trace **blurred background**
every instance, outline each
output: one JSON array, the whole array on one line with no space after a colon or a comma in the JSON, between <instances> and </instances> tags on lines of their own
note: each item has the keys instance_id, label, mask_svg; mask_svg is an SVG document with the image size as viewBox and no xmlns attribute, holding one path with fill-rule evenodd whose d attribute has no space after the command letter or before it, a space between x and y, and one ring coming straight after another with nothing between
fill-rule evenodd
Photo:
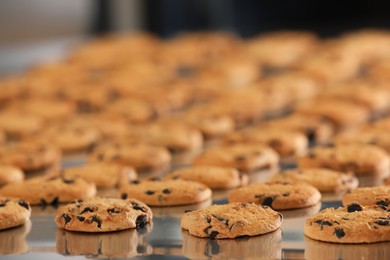
<instances>
[{"instance_id":1,"label":"blurred background","mask_svg":"<svg viewBox=\"0 0 390 260\"><path fill-rule=\"evenodd\" d=\"M61 56L63 50L89 36L121 31L148 31L163 37L171 37L178 33L185 31L210 30L225 30L232 31L243 37L250 37L262 32L289 29L311 30L322 36L333 36L345 31L363 28L390 28L390 17L387 12L390 8L390 1L379 0L363 1L330 1L286 0L278 1L226 0L121 0L69 0L65 1L57 0L2 0L0 4L0 74L6 74L27 68L43 57L47 59L55 59Z\"/></svg>"}]
</instances>

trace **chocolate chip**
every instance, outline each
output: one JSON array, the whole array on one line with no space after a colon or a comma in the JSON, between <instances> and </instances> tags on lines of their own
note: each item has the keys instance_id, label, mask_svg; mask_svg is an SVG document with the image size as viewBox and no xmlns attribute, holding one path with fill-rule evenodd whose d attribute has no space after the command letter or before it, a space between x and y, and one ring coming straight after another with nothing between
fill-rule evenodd
<instances>
[{"instance_id":1,"label":"chocolate chip","mask_svg":"<svg viewBox=\"0 0 390 260\"><path fill-rule=\"evenodd\" d=\"M8 201L9 200L3 200L5 201L0 201L0 207L2 207L6 206L6 205Z\"/></svg>"},{"instance_id":2,"label":"chocolate chip","mask_svg":"<svg viewBox=\"0 0 390 260\"><path fill-rule=\"evenodd\" d=\"M81 212L80 214L82 214L86 212L94 212L98 209L97 208L85 207Z\"/></svg>"},{"instance_id":3,"label":"chocolate chip","mask_svg":"<svg viewBox=\"0 0 390 260\"><path fill-rule=\"evenodd\" d=\"M133 184L138 184L141 182L138 180L132 180L128 183Z\"/></svg>"},{"instance_id":4,"label":"chocolate chip","mask_svg":"<svg viewBox=\"0 0 390 260\"><path fill-rule=\"evenodd\" d=\"M155 192L156 191L148 190L144 193L148 195L153 195Z\"/></svg>"},{"instance_id":5,"label":"chocolate chip","mask_svg":"<svg viewBox=\"0 0 390 260\"><path fill-rule=\"evenodd\" d=\"M103 155L105 154L101 153L97 155L97 157L98 161L103 161L105 156Z\"/></svg>"},{"instance_id":6,"label":"chocolate chip","mask_svg":"<svg viewBox=\"0 0 390 260\"><path fill-rule=\"evenodd\" d=\"M159 177L153 177L148 180L152 181L161 181L161 178Z\"/></svg>"},{"instance_id":7,"label":"chocolate chip","mask_svg":"<svg viewBox=\"0 0 390 260\"><path fill-rule=\"evenodd\" d=\"M134 210L139 210L143 212L146 212L146 209L140 206L138 203L132 202L132 206Z\"/></svg>"},{"instance_id":8,"label":"chocolate chip","mask_svg":"<svg viewBox=\"0 0 390 260\"><path fill-rule=\"evenodd\" d=\"M81 216L77 216L77 219L81 222L82 222L86 219L85 218Z\"/></svg>"},{"instance_id":9,"label":"chocolate chip","mask_svg":"<svg viewBox=\"0 0 390 260\"><path fill-rule=\"evenodd\" d=\"M147 223L147 216L145 215L141 215L137 217L136 221L136 225L137 229L138 227L142 227L146 225Z\"/></svg>"},{"instance_id":10,"label":"chocolate chip","mask_svg":"<svg viewBox=\"0 0 390 260\"><path fill-rule=\"evenodd\" d=\"M281 146L282 145L281 141L276 139L273 139L269 141L268 144L270 146L273 148L277 148Z\"/></svg>"},{"instance_id":11,"label":"chocolate chip","mask_svg":"<svg viewBox=\"0 0 390 260\"><path fill-rule=\"evenodd\" d=\"M343 229L341 228L335 228L334 234L340 239L345 236L345 233Z\"/></svg>"},{"instance_id":12,"label":"chocolate chip","mask_svg":"<svg viewBox=\"0 0 390 260\"><path fill-rule=\"evenodd\" d=\"M161 191L165 194L169 194L172 192L168 189L164 189Z\"/></svg>"},{"instance_id":13,"label":"chocolate chip","mask_svg":"<svg viewBox=\"0 0 390 260\"><path fill-rule=\"evenodd\" d=\"M246 158L246 156L244 155L239 155L235 157L234 160L238 162L241 162L245 160Z\"/></svg>"},{"instance_id":14,"label":"chocolate chip","mask_svg":"<svg viewBox=\"0 0 390 260\"><path fill-rule=\"evenodd\" d=\"M323 226L332 226L332 223L328 222L330 221L323 220L317 220L313 222L320 225L320 229L323 230Z\"/></svg>"},{"instance_id":15,"label":"chocolate chip","mask_svg":"<svg viewBox=\"0 0 390 260\"><path fill-rule=\"evenodd\" d=\"M66 224L72 220L72 218L66 214L64 212L64 215L63 213L61 217L64 219L65 223Z\"/></svg>"},{"instance_id":16,"label":"chocolate chip","mask_svg":"<svg viewBox=\"0 0 390 260\"><path fill-rule=\"evenodd\" d=\"M383 207L387 207L389 205L389 201L388 201L380 200L382 201L377 201L376 205Z\"/></svg>"},{"instance_id":17,"label":"chocolate chip","mask_svg":"<svg viewBox=\"0 0 390 260\"><path fill-rule=\"evenodd\" d=\"M54 206L58 206L59 202L59 197L56 197L52 200L51 205Z\"/></svg>"},{"instance_id":18,"label":"chocolate chip","mask_svg":"<svg viewBox=\"0 0 390 260\"><path fill-rule=\"evenodd\" d=\"M117 214L122 212L122 210L113 208L111 209L107 209L107 212L113 214Z\"/></svg>"},{"instance_id":19,"label":"chocolate chip","mask_svg":"<svg viewBox=\"0 0 390 260\"><path fill-rule=\"evenodd\" d=\"M184 213L188 213L193 211L194 210L188 209L184 211Z\"/></svg>"},{"instance_id":20,"label":"chocolate chip","mask_svg":"<svg viewBox=\"0 0 390 260\"><path fill-rule=\"evenodd\" d=\"M93 215L91 220L93 221L91 222L96 222L97 223L97 227L100 228L101 228L102 221L95 215Z\"/></svg>"},{"instance_id":21,"label":"chocolate chip","mask_svg":"<svg viewBox=\"0 0 390 260\"><path fill-rule=\"evenodd\" d=\"M27 209L28 211L30 208L29 204L24 201L25 200L19 200L18 203L19 205ZM7 203L7 201L4 202Z\"/></svg>"},{"instance_id":22,"label":"chocolate chip","mask_svg":"<svg viewBox=\"0 0 390 260\"><path fill-rule=\"evenodd\" d=\"M350 204L347 207L347 211L351 213L352 212L358 211L362 211L363 210L360 204L355 202Z\"/></svg>"},{"instance_id":23,"label":"chocolate chip","mask_svg":"<svg viewBox=\"0 0 390 260\"><path fill-rule=\"evenodd\" d=\"M275 197L265 197L262 202L261 204L267 206L272 207L272 202L274 201Z\"/></svg>"},{"instance_id":24,"label":"chocolate chip","mask_svg":"<svg viewBox=\"0 0 390 260\"><path fill-rule=\"evenodd\" d=\"M376 221L375 222L375 223L382 226L386 226L390 224L390 221L388 220L384 220L380 219Z\"/></svg>"},{"instance_id":25,"label":"chocolate chip","mask_svg":"<svg viewBox=\"0 0 390 260\"><path fill-rule=\"evenodd\" d=\"M282 196L286 197L290 195L290 193L288 192L284 193L283 192Z\"/></svg>"},{"instance_id":26,"label":"chocolate chip","mask_svg":"<svg viewBox=\"0 0 390 260\"><path fill-rule=\"evenodd\" d=\"M75 181L72 179L63 179L63 182L66 184L73 184Z\"/></svg>"},{"instance_id":27,"label":"chocolate chip","mask_svg":"<svg viewBox=\"0 0 390 260\"><path fill-rule=\"evenodd\" d=\"M316 135L314 129L308 128L306 130L306 136L308 140L309 144L314 144L316 139Z\"/></svg>"},{"instance_id":28,"label":"chocolate chip","mask_svg":"<svg viewBox=\"0 0 390 260\"><path fill-rule=\"evenodd\" d=\"M215 239L219 233L218 231L213 231L209 234L209 238L211 239Z\"/></svg>"},{"instance_id":29,"label":"chocolate chip","mask_svg":"<svg viewBox=\"0 0 390 260\"><path fill-rule=\"evenodd\" d=\"M42 207L46 207L47 206L47 202L43 199L40 199L40 204Z\"/></svg>"},{"instance_id":30,"label":"chocolate chip","mask_svg":"<svg viewBox=\"0 0 390 260\"><path fill-rule=\"evenodd\" d=\"M349 220L349 218L342 217L344 218L341 219L345 220Z\"/></svg>"},{"instance_id":31,"label":"chocolate chip","mask_svg":"<svg viewBox=\"0 0 390 260\"><path fill-rule=\"evenodd\" d=\"M122 193L121 195L121 199L123 199L123 200L127 199L128 195L127 193Z\"/></svg>"},{"instance_id":32,"label":"chocolate chip","mask_svg":"<svg viewBox=\"0 0 390 260\"><path fill-rule=\"evenodd\" d=\"M310 151L307 155L307 157L311 159L315 159L316 157L316 156L314 152Z\"/></svg>"},{"instance_id":33,"label":"chocolate chip","mask_svg":"<svg viewBox=\"0 0 390 260\"><path fill-rule=\"evenodd\" d=\"M206 217L205 219L207 223L210 223L211 222L211 218Z\"/></svg>"}]
</instances>

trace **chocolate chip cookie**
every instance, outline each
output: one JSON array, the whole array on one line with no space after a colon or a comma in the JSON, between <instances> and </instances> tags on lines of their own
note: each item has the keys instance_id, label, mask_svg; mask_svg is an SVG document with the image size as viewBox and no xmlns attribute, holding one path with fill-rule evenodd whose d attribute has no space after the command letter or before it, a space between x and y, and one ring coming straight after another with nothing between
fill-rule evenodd
<instances>
[{"instance_id":1,"label":"chocolate chip cookie","mask_svg":"<svg viewBox=\"0 0 390 260\"><path fill-rule=\"evenodd\" d=\"M31 208L28 202L22 199L11 198L5 197L2 194L0 197L0 230L6 229L22 225L26 223L29 219L31 214Z\"/></svg>"},{"instance_id":2,"label":"chocolate chip cookie","mask_svg":"<svg viewBox=\"0 0 390 260\"><path fill-rule=\"evenodd\" d=\"M367 206L375 205L387 207L390 203L390 187L388 186L379 186L377 187L361 187L354 190L349 193L345 194L342 200L344 206L345 206L353 202L358 202L360 205Z\"/></svg>"}]
</instances>

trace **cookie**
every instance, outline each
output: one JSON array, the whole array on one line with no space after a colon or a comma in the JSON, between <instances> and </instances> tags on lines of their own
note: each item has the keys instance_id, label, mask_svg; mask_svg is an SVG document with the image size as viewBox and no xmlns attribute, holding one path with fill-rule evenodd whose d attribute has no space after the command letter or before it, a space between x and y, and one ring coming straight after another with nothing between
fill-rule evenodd
<instances>
[{"instance_id":1,"label":"cookie","mask_svg":"<svg viewBox=\"0 0 390 260\"><path fill-rule=\"evenodd\" d=\"M211 190L206 185L192 181L180 180L171 180L151 179L153 180L138 181L134 181L125 186L122 186L119 190L119 195L122 199L131 198L139 199L150 206L171 206L191 204L202 202L211 198Z\"/></svg>"},{"instance_id":2,"label":"cookie","mask_svg":"<svg viewBox=\"0 0 390 260\"><path fill-rule=\"evenodd\" d=\"M235 238L243 236L255 236L269 233L278 229L282 222L282 215L269 207L252 203L230 203L223 205L213 205L206 208L185 213L182 217L181 222L181 229L188 230L189 234L199 237L207 237L213 239Z\"/></svg>"},{"instance_id":3,"label":"cookie","mask_svg":"<svg viewBox=\"0 0 390 260\"><path fill-rule=\"evenodd\" d=\"M59 124L50 126L43 131L37 136L33 136L35 140L42 140L42 142L47 142L59 147L64 154L69 154L73 153L86 151L90 147L97 143L100 139L100 135L99 131L95 128L90 126L85 126L73 124L66 122Z\"/></svg>"},{"instance_id":4,"label":"cookie","mask_svg":"<svg viewBox=\"0 0 390 260\"><path fill-rule=\"evenodd\" d=\"M374 205L383 206L387 207L390 203L390 186L379 186L377 187L361 187L354 190L348 193L343 196L342 202L344 206L348 205L354 202L356 202L363 206L369 206Z\"/></svg>"},{"instance_id":5,"label":"cookie","mask_svg":"<svg viewBox=\"0 0 390 260\"><path fill-rule=\"evenodd\" d=\"M333 141L336 145L341 144L371 144L382 148L388 152L390 152L390 136L388 130L384 128L376 127L366 127L368 128L363 128L354 132L349 132L341 133L335 137Z\"/></svg>"},{"instance_id":6,"label":"cookie","mask_svg":"<svg viewBox=\"0 0 390 260\"><path fill-rule=\"evenodd\" d=\"M21 183L13 184L8 184L0 189L0 196L18 197L28 202L32 205L38 205L45 206L49 204L55 206L59 203L66 203L75 199L86 199L94 197L96 194L96 188L93 183L89 183L82 179L74 179L52 178L48 179L40 178L31 179Z\"/></svg>"},{"instance_id":7,"label":"cookie","mask_svg":"<svg viewBox=\"0 0 390 260\"><path fill-rule=\"evenodd\" d=\"M346 100L341 100L330 98L320 98L318 99L301 103L295 106L294 109L295 112L303 114L314 115L320 116L329 120L337 127L341 129L355 127L360 125L369 121L370 117L369 110L363 106L350 102Z\"/></svg>"},{"instance_id":8,"label":"cookie","mask_svg":"<svg viewBox=\"0 0 390 260\"><path fill-rule=\"evenodd\" d=\"M191 125L181 121L170 118L166 118L166 119L153 122L149 124L145 124L139 127L134 127L129 131L128 138L136 140L142 140L143 142L165 147L169 150L173 152L193 151L200 149L203 145L203 138L201 132L195 128Z\"/></svg>"},{"instance_id":9,"label":"cookie","mask_svg":"<svg viewBox=\"0 0 390 260\"><path fill-rule=\"evenodd\" d=\"M291 131L282 129L268 129L260 127L256 127L254 128L246 129L242 131L229 134L223 138L223 143L230 144L240 143L259 144L267 145L277 152L282 158L287 158L306 154L308 146L308 142L307 137L303 134L295 131Z\"/></svg>"},{"instance_id":10,"label":"cookie","mask_svg":"<svg viewBox=\"0 0 390 260\"><path fill-rule=\"evenodd\" d=\"M312 217L307 219L304 228L304 234L310 238L322 241L336 243L372 243L390 240L390 227L389 223L390 215L386 207L382 208L381 206L362 206L357 203L352 203L347 206L335 209L333 208L328 208L324 210Z\"/></svg>"},{"instance_id":11,"label":"cookie","mask_svg":"<svg viewBox=\"0 0 390 260\"><path fill-rule=\"evenodd\" d=\"M19 112L12 110L8 110L0 114L0 130L4 132L7 138L11 140L18 140L32 135L37 133L43 129L44 123L42 119L37 116Z\"/></svg>"},{"instance_id":12,"label":"cookie","mask_svg":"<svg viewBox=\"0 0 390 260\"><path fill-rule=\"evenodd\" d=\"M273 176L270 181L285 182L304 182L309 184L315 187L321 192L330 192L349 191L354 189L358 187L359 182L357 178L351 173L346 173L327 169L323 168L308 168L304 169L296 169L283 171Z\"/></svg>"},{"instance_id":13,"label":"cookie","mask_svg":"<svg viewBox=\"0 0 390 260\"><path fill-rule=\"evenodd\" d=\"M137 174L132 168L116 164L108 163L98 163L89 163L85 165L76 167L68 168L63 170L62 175L64 179L72 179L81 178L87 181L95 184L97 188L113 188L121 186L127 184L131 180L137 179Z\"/></svg>"},{"instance_id":14,"label":"cookie","mask_svg":"<svg viewBox=\"0 0 390 260\"><path fill-rule=\"evenodd\" d=\"M58 209L55 221L59 228L71 231L88 232L109 232L133 228L142 227L151 222L153 217L152 212L148 206L141 202L135 199L128 199L124 200L112 198L98 198L89 199L82 201L76 200L69 204L63 206Z\"/></svg>"},{"instance_id":15,"label":"cookie","mask_svg":"<svg viewBox=\"0 0 390 260\"><path fill-rule=\"evenodd\" d=\"M186 230L182 232L183 243L182 248L182 254L189 259L206 259L210 258L225 259L282 259L282 251L281 247L282 243L282 229L277 229L276 231L258 236L237 238L235 239L223 239L217 240L201 238L190 235Z\"/></svg>"},{"instance_id":16,"label":"cookie","mask_svg":"<svg viewBox=\"0 0 390 260\"><path fill-rule=\"evenodd\" d=\"M301 114L297 113L293 113L285 117L275 119L267 121L261 123L259 127L270 129L282 129L287 130L298 131L305 134L310 144L325 144L329 143L332 136L334 132L334 127L330 121L320 117L320 116Z\"/></svg>"},{"instance_id":17,"label":"cookie","mask_svg":"<svg viewBox=\"0 0 390 260\"><path fill-rule=\"evenodd\" d=\"M28 202L22 199L10 198L0 195L0 230L6 229L19 226L25 224L29 220L31 213L31 208Z\"/></svg>"},{"instance_id":18,"label":"cookie","mask_svg":"<svg viewBox=\"0 0 390 260\"><path fill-rule=\"evenodd\" d=\"M142 123L147 122L151 120L156 117L156 112L152 106L146 101L139 98L124 98L116 101L110 104L105 108L106 116L112 115L121 116L125 118L128 122L133 123Z\"/></svg>"},{"instance_id":19,"label":"cookie","mask_svg":"<svg viewBox=\"0 0 390 260\"><path fill-rule=\"evenodd\" d=\"M153 251L153 247L147 242L143 240L143 234L134 229L129 229L115 232L97 233L92 234L88 233L67 231L62 229L57 229L56 236L56 245L57 253L66 256L78 256L82 255L87 257L104 258L126 258L144 255L150 255ZM146 228L152 225L147 225Z\"/></svg>"},{"instance_id":20,"label":"cookie","mask_svg":"<svg viewBox=\"0 0 390 260\"><path fill-rule=\"evenodd\" d=\"M233 145L228 145L210 148L205 151L194 159L193 164L195 166L215 166L235 168L241 171L248 172L263 169L268 169L275 168L279 162L279 157L277 153L267 146L251 144L235 144Z\"/></svg>"},{"instance_id":21,"label":"cookie","mask_svg":"<svg viewBox=\"0 0 390 260\"><path fill-rule=\"evenodd\" d=\"M24 173L18 168L13 166L7 165L0 165L0 186L1 186L13 183L18 183L23 181L24 179Z\"/></svg>"},{"instance_id":22,"label":"cookie","mask_svg":"<svg viewBox=\"0 0 390 260\"><path fill-rule=\"evenodd\" d=\"M362 144L351 144L347 145L337 145L333 147L320 147L312 149L307 156L298 158L298 168L311 168L316 167L327 168L339 171L347 172L351 171L358 176L366 175L373 176L386 176L389 174L390 160L387 152L380 148L372 145Z\"/></svg>"},{"instance_id":23,"label":"cookie","mask_svg":"<svg viewBox=\"0 0 390 260\"><path fill-rule=\"evenodd\" d=\"M119 164L124 166L133 167L138 172L145 172L161 170L169 166L172 159L168 150L164 147L138 142L116 142L112 142L104 143L95 147L89 155L89 162L101 162Z\"/></svg>"},{"instance_id":24,"label":"cookie","mask_svg":"<svg viewBox=\"0 0 390 260\"><path fill-rule=\"evenodd\" d=\"M242 174L237 170L233 168L227 168L211 166L196 166L194 167L182 168L175 171L165 176L166 179L180 179L193 181L202 183L206 185L212 189L225 189L234 188L248 184L248 175Z\"/></svg>"},{"instance_id":25,"label":"cookie","mask_svg":"<svg viewBox=\"0 0 390 260\"><path fill-rule=\"evenodd\" d=\"M309 207L316 204L321 200L321 193L314 187L306 183L270 182L268 183L254 183L245 187L239 188L229 192L228 197L229 202L240 202L244 203L253 202L259 204L268 206L276 210L284 210Z\"/></svg>"},{"instance_id":26,"label":"cookie","mask_svg":"<svg viewBox=\"0 0 390 260\"><path fill-rule=\"evenodd\" d=\"M6 164L11 165L19 168L25 171L35 171L44 169L52 166L58 164L61 158L61 153L58 148L50 144L41 143L39 142L30 141L28 142L23 142L12 144L7 145L0 147L0 164Z\"/></svg>"}]
</instances>

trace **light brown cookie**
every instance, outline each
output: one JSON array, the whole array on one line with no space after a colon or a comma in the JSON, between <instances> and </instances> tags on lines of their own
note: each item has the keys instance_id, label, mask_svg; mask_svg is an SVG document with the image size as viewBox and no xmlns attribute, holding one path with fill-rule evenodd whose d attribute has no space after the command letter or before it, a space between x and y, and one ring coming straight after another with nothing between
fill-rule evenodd
<instances>
[{"instance_id":1,"label":"light brown cookie","mask_svg":"<svg viewBox=\"0 0 390 260\"><path fill-rule=\"evenodd\" d=\"M122 186L119 190L119 195L122 199L131 198L135 198L140 200L150 206L170 206L190 204L198 203L207 200L211 198L211 190L205 185L197 182L182 180L171 180L151 179L153 180L138 181L134 181L126 186Z\"/></svg>"},{"instance_id":2,"label":"light brown cookie","mask_svg":"<svg viewBox=\"0 0 390 260\"><path fill-rule=\"evenodd\" d=\"M16 111L12 110L8 110L0 114L0 129L5 133L7 138L11 140L18 140L24 137L30 136L39 132L44 127L43 120L37 116L23 113Z\"/></svg>"},{"instance_id":3,"label":"light brown cookie","mask_svg":"<svg viewBox=\"0 0 390 260\"><path fill-rule=\"evenodd\" d=\"M213 205L206 208L185 213L182 217L181 224L182 229L187 230L191 235L199 237L207 237L213 239L217 239L234 238L242 236L255 236L265 234L276 230L280 227L282 220L282 215L269 207L252 203L230 203L223 205Z\"/></svg>"},{"instance_id":4,"label":"light brown cookie","mask_svg":"<svg viewBox=\"0 0 390 260\"><path fill-rule=\"evenodd\" d=\"M357 178L351 173L346 173L323 168L307 168L305 169L301 169L287 170L273 176L270 181L285 182L283 181L292 182L305 182L315 187L321 192L330 192L349 191L358 187L359 182Z\"/></svg>"},{"instance_id":5,"label":"light brown cookie","mask_svg":"<svg viewBox=\"0 0 390 260\"><path fill-rule=\"evenodd\" d=\"M165 118L167 119L157 121L137 127L133 127L128 134L128 138L135 140L140 140L144 142L164 147L168 149L173 152L192 151L197 150L201 148L203 144L203 138L201 132L197 129L188 123L177 120L170 118Z\"/></svg>"},{"instance_id":6,"label":"light brown cookie","mask_svg":"<svg viewBox=\"0 0 390 260\"><path fill-rule=\"evenodd\" d=\"M95 163L89 163L85 165L76 167L68 168L63 170L62 175L64 179L70 179L81 178L89 182L95 183L97 188L113 188L121 186L127 184L131 180L137 179L137 174L132 168L116 164L108 163L101 163L97 162Z\"/></svg>"},{"instance_id":7,"label":"light brown cookie","mask_svg":"<svg viewBox=\"0 0 390 260\"><path fill-rule=\"evenodd\" d=\"M343 205L345 206L351 203L356 202L363 206L368 206L375 205L387 207L390 203L390 186L380 186L378 187L361 187L354 190L344 195L342 201Z\"/></svg>"},{"instance_id":8,"label":"light brown cookie","mask_svg":"<svg viewBox=\"0 0 390 260\"><path fill-rule=\"evenodd\" d=\"M261 144L270 146L274 150L283 158L290 158L292 157L306 154L308 146L308 142L307 137L303 134L296 131L285 130L281 129L270 129L259 127L254 128L246 129L242 131L233 133L228 135L224 137L222 142L226 144L238 144L242 143L255 144Z\"/></svg>"},{"instance_id":9,"label":"light brown cookie","mask_svg":"<svg viewBox=\"0 0 390 260\"><path fill-rule=\"evenodd\" d=\"M298 164L299 168L308 168L319 167L332 169L346 172L350 171L359 176L363 175L380 176L387 176L389 172L390 164L389 156L386 151L376 146L364 144L351 144L347 145L337 145L333 147L320 147L312 149L307 156L298 158Z\"/></svg>"},{"instance_id":10,"label":"light brown cookie","mask_svg":"<svg viewBox=\"0 0 390 260\"><path fill-rule=\"evenodd\" d=\"M168 150L164 147L138 142L127 142L126 140L122 142L110 142L101 144L94 148L89 156L89 161L94 162L101 162L112 163L135 168L137 172L147 172L161 170L169 166L172 159Z\"/></svg>"},{"instance_id":11,"label":"light brown cookie","mask_svg":"<svg viewBox=\"0 0 390 260\"><path fill-rule=\"evenodd\" d=\"M336 145L341 144L370 144L378 146L389 152L390 152L390 136L388 130L384 128L366 127L353 132L348 132L342 133L336 136L333 141Z\"/></svg>"},{"instance_id":12,"label":"light brown cookie","mask_svg":"<svg viewBox=\"0 0 390 260\"><path fill-rule=\"evenodd\" d=\"M33 142L24 142L13 144L7 145L0 147L0 163L5 164L12 165L21 169L24 171L30 171L41 170L52 166L58 164L61 158L61 153L58 148L50 144L41 143L32 141Z\"/></svg>"},{"instance_id":13,"label":"light brown cookie","mask_svg":"<svg viewBox=\"0 0 390 260\"><path fill-rule=\"evenodd\" d=\"M254 183L245 187L239 188L229 192L228 197L229 202L240 202L245 203L252 202L271 207L276 210L281 210L301 208L308 207L317 204L321 198L321 194L317 189L306 183L270 182L268 183Z\"/></svg>"},{"instance_id":14,"label":"light brown cookie","mask_svg":"<svg viewBox=\"0 0 390 260\"><path fill-rule=\"evenodd\" d=\"M285 117L271 120L261 123L260 127L272 129L284 129L289 130L298 131L305 134L310 144L328 144L334 132L334 128L331 122L319 116L302 114L297 113L293 113Z\"/></svg>"},{"instance_id":15,"label":"light brown cookie","mask_svg":"<svg viewBox=\"0 0 390 260\"><path fill-rule=\"evenodd\" d=\"M341 129L355 127L360 125L369 121L370 117L369 110L363 106L350 102L346 100L340 100L329 98L324 97L310 101L301 103L295 106L294 109L295 112L304 114L321 116L333 122L335 126Z\"/></svg>"},{"instance_id":16,"label":"light brown cookie","mask_svg":"<svg viewBox=\"0 0 390 260\"><path fill-rule=\"evenodd\" d=\"M235 144L233 145L216 147L207 149L201 154L194 159L193 164L195 166L213 166L228 167L235 168L239 170L248 172L263 169L268 169L273 168L277 166L279 161L279 157L277 153L270 148L266 146L262 145L248 144Z\"/></svg>"},{"instance_id":17,"label":"light brown cookie","mask_svg":"<svg viewBox=\"0 0 390 260\"><path fill-rule=\"evenodd\" d=\"M93 183L89 183L82 179L72 179L52 178L48 179L40 178L36 178L25 181L21 183L13 184L8 184L0 189L0 193L2 196L17 197L23 199L33 205L40 205L45 206L49 204L56 206L59 203L66 203L75 199L88 199L94 197L96 194L96 188Z\"/></svg>"},{"instance_id":18,"label":"light brown cookie","mask_svg":"<svg viewBox=\"0 0 390 260\"><path fill-rule=\"evenodd\" d=\"M31 213L31 208L29 204L22 199L10 198L1 195L0 200L0 230L6 229L19 226L25 224L29 220Z\"/></svg>"},{"instance_id":19,"label":"light brown cookie","mask_svg":"<svg viewBox=\"0 0 390 260\"><path fill-rule=\"evenodd\" d=\"M0 165L0 186L7 185L5 184L17 183L22 182L24 179L24 173L18 168L13 166L7 165Z\"/></svg>"},{"instance_id":20,"label":"light brown cookie","mask_svg":"<svg viewBox=\"0 0 390 260\"><path fill-rule=\"evenodd\" d=\"M107 114L107 116L111 114L113 116L121 116L125 118L132 123L143 123L151 120L156 116L156 112L150 103L144 100L139 98L124 98L116 101L107 106L105 110Z\"/></svg>"},{"instance_id":21,"label":"light brown cookie","mask_svg":"<svg viewBox=\"0 0 390 260\"><path fill-rule=\"evenodd\" d=\"M165 176L166 179L181 179L193 181L202 183L206 185L212 189L225 189L234 188L248 184L248 176L239 172L239 171L233 168L227 168L212 166L193 166L195 167L182 168L175 171Z\"/></svg>"},{"instance_id":22,"label":"light brown cookie","mask_svg":"<svg viewBox=\"0 0 390 260\"><path fill-rule=\"evenodd\" d=\"M353 203L346 206L335 209L333 208L327 208L314 216L307 219L304 229L304 234L313 239L327 242L340 243L372 243L390 240L390 214L386 209L386 207L382 208L379 206L362 206L357 203Z\"/></svg>"},{"instance_id":23,"label":"light brown cookie","mask_svg":"<svg viewBox=\"0 0 390 260\"><path fill-rule=\"evenodd\" d=\"M153 217L152 212L149 207L140 201L133 199L128 199L124 200L112 198L98 198L81 201L74 201L71 203L63 206L58 209L55 221L58 227L65 230L85 232L109 232L133 228L142 227L151 222Z\"/></svg>"}]
</instances>

